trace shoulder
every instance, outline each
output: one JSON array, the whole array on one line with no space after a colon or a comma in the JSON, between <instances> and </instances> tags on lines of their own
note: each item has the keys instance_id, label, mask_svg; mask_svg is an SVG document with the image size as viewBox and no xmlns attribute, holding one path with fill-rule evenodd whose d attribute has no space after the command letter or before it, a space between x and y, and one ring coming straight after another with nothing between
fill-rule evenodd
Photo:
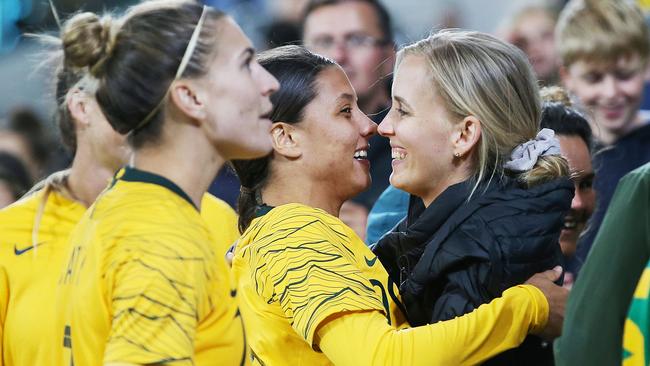
<instances>
[{"instance_id":1,"label":"shoulder","mask_svg":"<svg viewBox=\"0 0 650 366\"><path fill-rule=\"evenodd\" d=\"M201 215L208 223L228 221L229 222L234 222L236 227L237 219L237 214L228 203L206 192L202 198L201 205Z\"/></svg>"}]
</instances>

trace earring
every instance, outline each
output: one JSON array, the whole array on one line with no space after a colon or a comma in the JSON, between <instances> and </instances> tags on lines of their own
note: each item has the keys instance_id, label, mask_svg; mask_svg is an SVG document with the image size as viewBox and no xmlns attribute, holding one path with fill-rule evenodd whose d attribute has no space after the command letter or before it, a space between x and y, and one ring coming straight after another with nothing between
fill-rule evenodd
<instances>
[{"instance_id":1,"label":"earring","mask_svg":"<svg viewBox=\"0 0 650 366\"><path fill-rule=\"evenodd\" d=\"M455 152L454 155L454 157L459 158L463 155L457 152Z\"/></svg>"}]
</instances>

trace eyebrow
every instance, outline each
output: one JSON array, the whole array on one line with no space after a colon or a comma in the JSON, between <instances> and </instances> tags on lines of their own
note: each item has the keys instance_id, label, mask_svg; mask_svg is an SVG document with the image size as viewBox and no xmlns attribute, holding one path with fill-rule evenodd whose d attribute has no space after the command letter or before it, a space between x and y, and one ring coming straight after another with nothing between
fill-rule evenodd
<instances>
[{"instance_id":1,"label":"eyebrow","mask_svg":"<svg viewBox=\"0 0 650 366\"><path fill-rule=\"evenodd\" d=\"M347 93L342 93L336 100L337 104L339 102L351 102L355 100L355 99L354 95Z\"/></svg>"},{"instance_id":2,"label":"eyebrow","mask_svg":"<svg viewBox=\"0 0 650 366\"><path fill-rule=\"evenodd\" d=\"M407 108L412 109L412 108L406 101L406 100L399 96L394 96L394 99L399 103L402 105L406 106Z\"/></svg>"},{"instance_id":3,"label":"eyebrow","mask_svg":"<svg viewBox=\"0 0 650 366\"><path fill-rule=\"evenodd\" d=\"M255 54L255 50L251 47L247 47L241 54L242 56L240 57L244 58L253 57Z\"/></svg>"}]
</instances>

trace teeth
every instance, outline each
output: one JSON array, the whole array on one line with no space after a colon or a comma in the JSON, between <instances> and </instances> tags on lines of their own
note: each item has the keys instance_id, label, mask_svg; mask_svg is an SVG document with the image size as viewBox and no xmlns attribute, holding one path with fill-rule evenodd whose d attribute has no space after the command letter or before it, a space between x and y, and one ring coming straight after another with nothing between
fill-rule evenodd
<instances>
[{"instance_id":1,"label":"teeth","mask_svg":"<svg viewBox=\"0 0 650 366\"><path fill-rule=\"evenodd\" d=\"M572 229L576 228L577 224L575 221L565 221L564 226L564 228L568 229Z\"/></svg>"},{"instance_id":2,"label":"teeth","mask_svg":"<svg viewBox=\"0 0 650 366\"><path fill-rule=\"evenodd\" d=\"M405 158L406 154L402 152L396 150L392 150L391 155L392 159L401 160L402 160Z\"/></svg>"},{"instance_id":3,"label":"teeth","mask_svg":"<svg viewBox=\"0 0 650 366\"><path fill-rule=\"evenodd\" d=\"M363 159L367 158L367 150L359 150L355 152L354 157L356 159Z\"/></svg>"}]
</instances>

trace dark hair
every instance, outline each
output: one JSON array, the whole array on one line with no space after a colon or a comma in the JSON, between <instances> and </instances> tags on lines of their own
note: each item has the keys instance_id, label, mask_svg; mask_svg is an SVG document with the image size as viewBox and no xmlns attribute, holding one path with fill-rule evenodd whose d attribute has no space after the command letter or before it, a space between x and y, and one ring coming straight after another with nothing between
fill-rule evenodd
<instances>
[{"instance_id":1,"label":"dark hair","mask_svg":"<svg viewBox=\"0 0 650 366\"><path fill-rule=\"evenodd\" d=\"M32 182L26 167L22 161L18 158L9 153L0 151L0 182L6 182L13 195L15 200L19 199L31 186Z\"/></svg>"},{"instance_id":2,"label":"dark hair","mask_svg":"<svg viewBox=\"0 0 650 366\"><path fill-rule=\"evenodd\" d=\"M278 80L281 86L279 90L270 97L273 107L270 118L274 122L282 122L292 124L299 123L304 118L304 111L307 106L316 96L316 83L319 73L330 66L337 65L334 61L313 53L300 46L289 45L273 49L260 53L257 58L259 63L265 68ZM257 207L262 204L260 191L266 183L269 173L269 163L272 155L266 157L250 160L233 160L232 164L240 180L242 187L238 200L239 229L242 234L250 224L255 214Z\"/></svg>"},{"instance_id":3,"label":"dark hair","mask_svg":"<svg viewBox=\"0 0 650 366\"><path fill-rule=\"evenodd\" d=\"M25 140L31 156L41 169L48 163L50 145L50 137L46 130L43 122L32 109L25 107L19 107L12 110L5 120L0 120L0 130L8 130L18 135Z\"/></svg>"},{"instance_id":4,"label":"dark hair","mask_svg":"<svg viewBox=\"0 0 650 366\"><path fill-rule=\"evenodd\" d=\"M341 4L348 2L359 2L366 3L372 6L375 10L381 31L383 32L383 41L394 43L394 37L390 15L387 10L381 2L377 0L310 0L305 7L302 18L301 27L301 32L304 38L304 28L307 17L316 10L322 7Z\"/></svg>"},{"instance_id":5,"label":"dark hair","mask_svg":"<svg viewBox=\"0 0 650 366\"><path fill-rule=\"evenodd\" d=\"M566 90L557 86L549 86L541 89L540 93L543 103L542 105L541 128L549 128L555 131L556 135L571 136L579 136L584 142L590 151L593 147L593 141L591 128L585 117L579 112L572 108L572 102Z\"/></svg>"},{"instance_id":6,"label":"dark hair","mask_svg":"<svg viewBox=\"0 0 650 366\"><path fill-rule=\"evenodd\" d=\"M588 149L592 150L592 131L587 121L582 114L560 102L544 102L542 106L541 128L549 128L555 131L556 135L567 136L578 136L584 141Z\"/></svg>"},{"instance_id":7,"label":"dark hair","mask_svg":"<svg viewBox=\"0 0 650 366\"><path fill-rule=\"evenodd\" d=\"M148 1L131 8L119 23L106 16L101 18L91 13L81 13L70 19L62 31L63 46L67 65L80 69L87 67L91 75L99 81L96 91L96 99L111 126L121 134L130 133L130 142L136 149L146 142L154 142L160 135L164 118L164 108L158 108L163 103L170 85L173 80L203 12L204 6L194 1L178 2ZM217 42L214 27L216 23L225 14L207 6L204 23L200 30L200 35L182 77L199 77L207 72L210 58L214 57Z\"/></svg>"}]
</instances>

